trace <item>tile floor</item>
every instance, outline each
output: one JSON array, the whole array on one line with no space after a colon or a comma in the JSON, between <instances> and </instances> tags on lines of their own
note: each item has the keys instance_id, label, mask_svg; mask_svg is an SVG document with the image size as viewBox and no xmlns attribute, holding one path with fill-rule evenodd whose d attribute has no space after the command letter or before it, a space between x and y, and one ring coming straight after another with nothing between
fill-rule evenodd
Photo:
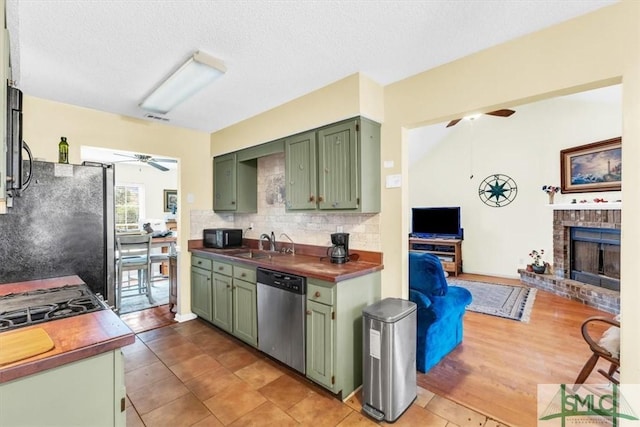
<instances>
[{"instance_id":1,"label":"tile floor","mask_svg":"<svg viewBox=\"0 0 640 427\"><path fill-rule=\"evenodd\" d=\"M316 426L361 426L381 424L362 414L360 392L343 402L294 371L272 360L258 351L200 319L138 333L135 344L122 348L125 359L125 381L127 389L127 426L248 426L312 424ZM457 426L496 427L502 424L418 387L418 397L408 410L395 422L394 426Z\"/></svg>"}]
</instances>

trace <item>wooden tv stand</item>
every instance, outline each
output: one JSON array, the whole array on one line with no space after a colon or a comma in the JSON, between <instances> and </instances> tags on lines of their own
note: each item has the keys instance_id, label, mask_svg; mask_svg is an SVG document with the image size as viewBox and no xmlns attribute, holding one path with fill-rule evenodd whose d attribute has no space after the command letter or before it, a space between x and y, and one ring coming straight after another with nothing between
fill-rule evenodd
<instances>
[{"instance_id":1,"label":"wooden tv stand","mask_svg":"<svg viewBox=\"0 0 640 427\"><path fill-rule=\"evenodd\" d=\"M461 248L462 240L458 239L426 238L419 238L409 237L409 251L427 252L435 255L439 257L445 271L452 273L456 276L462 272L462 263Z\"/></svg>"}]
</instances>

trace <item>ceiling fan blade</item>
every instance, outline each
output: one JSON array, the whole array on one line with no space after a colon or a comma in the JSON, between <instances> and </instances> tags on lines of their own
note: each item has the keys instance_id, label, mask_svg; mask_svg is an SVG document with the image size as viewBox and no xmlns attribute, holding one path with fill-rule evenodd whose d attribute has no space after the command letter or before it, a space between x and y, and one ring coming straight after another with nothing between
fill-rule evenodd
<instances>
[{"instance_id":1,"label":"ceiling fan blade","mask_svg":"<svg viewBox=\"0 0 640 427\"><path fill-rule=\"evenodd\" d=\"M168 171L169 169L159 164L152 161L147 161L146 163L149 165L158 169L161 171Z\"/></svg>"},{"instance_id":2,"label":"ceiling fan blade","mask_svg":"<svg viewBox=\"0 0 640 427\"><path fill-rule=\"evenodd\" d=\"M148 160L154 162L156 162L177 163L177 161L176 159L162 158L152 158Z\"/></svg>"},{"instance_id":3,"label":"ceiling fan blade","mask_svg":"<svg viewBox=\"0 0 640 427\"><path fill-rule=\"evenodd\" d=\"M113 153L114 155L126 157L130 158L134 160L137 160L137 158L133 156L117 153Z\"/></svg>"},{"instance_id":4,"label":"ceiling fan blade","mask_svg":"<svg viewBox=\"0 0 640 427\"><path fill-rule=\"evenodd\" d=\"M447 124L446 128L447 127L450 127L455 125L460 121L463 119L456 119L451 121Z\"/></svg>"},{"instance_id":5,"label":"ceiling fan blade","mask_svg":"<svg viewBox=\"0 0 640 427\"><path fill-rule=\"evenodd\" d=\"M503 117L508 117L515 113L515 111L514 110L506 109L502 109L494 111L485 113L488 115Z\"/></svg>"}]
</instances>

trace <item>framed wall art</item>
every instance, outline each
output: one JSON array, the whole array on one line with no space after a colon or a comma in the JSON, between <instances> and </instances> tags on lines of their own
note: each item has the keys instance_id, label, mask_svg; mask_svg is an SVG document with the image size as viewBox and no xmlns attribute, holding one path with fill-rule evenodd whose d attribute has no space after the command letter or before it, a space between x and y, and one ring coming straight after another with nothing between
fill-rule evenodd
<instances>
[{"instance_id":1,"label":"framed wall art","mask_svg":"<svg viewBox=\"0 0 640 427\"><path fill-rule=\"evenodd\" d=\"M164 212L170 212L175 213L175 209L177 208L177 190L171 190L165 189L164 192Z\"/></svg>"},{"instance_id":2,"label":"framed wall art","mask_svg":"<svg viewBox=\"0 0 640 427\"><path fill-rule=\"evenodd\" d=\"M622 164L621 159L622 150L621 137L610 139L562 150L560 154L561 176L561 193L595 192L602 191L621 191Z\"/></svg>"}]
</instances>

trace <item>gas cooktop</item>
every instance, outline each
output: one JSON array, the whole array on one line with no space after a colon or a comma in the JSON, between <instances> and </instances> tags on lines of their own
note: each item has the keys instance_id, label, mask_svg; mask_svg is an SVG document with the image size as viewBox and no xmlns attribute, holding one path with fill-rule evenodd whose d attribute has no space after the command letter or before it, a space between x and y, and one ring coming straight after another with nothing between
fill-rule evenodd
<instances>
[{"instance_id":1,"label":"gas cooktop","mask_svg":"<svg viewBox=\"0 0 640 427\"><path fill-rule=\"evenodd\" d=\"M89 313L107 308L106 304L102 301L90 290L86 284L68 285L60 287L10 294L0 297L0 332L12 329L58 319Z\"/></svg>"}]
</instances>

